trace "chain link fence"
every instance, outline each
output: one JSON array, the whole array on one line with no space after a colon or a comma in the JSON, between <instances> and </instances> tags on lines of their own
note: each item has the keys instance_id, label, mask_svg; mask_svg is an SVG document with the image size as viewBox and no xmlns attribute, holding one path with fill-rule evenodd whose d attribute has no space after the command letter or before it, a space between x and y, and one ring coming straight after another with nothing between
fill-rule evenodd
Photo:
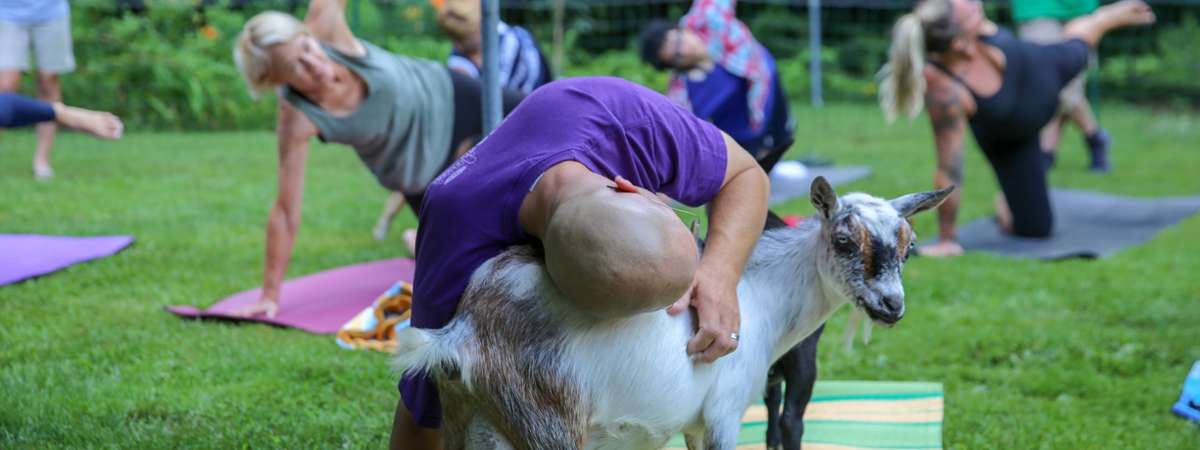
<instances>
[{"instance_id":1,"label":"chain link fence","mask_svg":"<svg viewBox=\"0 0 1200 450\"><path fill-rule=\"evenodd\" d=\"M80 71L63 78L65 94L86 106L119 112L136 126L182 129L270 128L273 123L272 99L250 104L230 57L234 37L249 16L268 9L288 11L302 18L308 0L72 0L73 34ZM825 100L870 102L875 96L874 74L884 62L892 22L912 6L912 0L819 0L819 55L811 54L808 0L739 0L737 14L776 57L788 93L797 104L809 104L811 58L818 59ZM618 75L662 90L667 76L640 62L632 48L641 29L652 20L680 18L688 9L692 0L500 0L502 20L528 28L535 35L559 75ZM1160 106L1200 108L1200 0L1152 0L1160 21L1155 27L1120 30L1102 41L1099 66L1093 73L1093 91L1102 98L1130 100ZM437 26L432 0L346 0L348 18L357 35L403 55L444 60L451 46ZM1012 26L1008 2L986 1L989 17L1005 25ZM31 80L26 80L26 91L33 92Z\"/></svg>"}]
</instances>

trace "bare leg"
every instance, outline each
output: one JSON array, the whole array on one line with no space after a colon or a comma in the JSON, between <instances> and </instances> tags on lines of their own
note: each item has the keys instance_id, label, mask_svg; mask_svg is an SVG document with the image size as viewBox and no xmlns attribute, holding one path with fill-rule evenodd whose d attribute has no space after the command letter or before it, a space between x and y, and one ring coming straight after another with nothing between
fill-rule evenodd
<instances>
[{"instance_id":1,"label":"bare leg","mask_svg":"<svg viewBox=\"0 0 1200 450\"><path fill-rule=\"evenodd\" d=\"M1141 0L1123 0L1099 8L1091 14L1077 18L1067 23L1064 28L1064 37L1069 38L1079 38L1091 47L1095 48L1103 36L1110 31L1127 26L1146 25L1154 23L1156 18L1150 7Z\"/></svg>"},{"instance_id":2,"label":"bare leg","mask_svg":"<svg viewBox=\"0 0 1200 450\"><path fill-rule=\"evenodd\" d=\"M1057 115L1040 131L1040 143L1042 151L1048 154L1047 156L1052 162L1057 152L1057 148L1060 143L1062 130L1062 126L1064 115Z\"/></svg>"},{"instance_id":3,"label":"bare leg","mask_svg":"<svg viewBox=\"0 0 1200 450\"><path fill-rule=\"evenodd\" d=\"M998 226L1007 233L1012 233L1013 220L1011 211L1003 194L998 192L995 198L996 215Z\"/></svg>"},{"instance_id":4,"label":"bare leg","mask_svg":"<svg viewBox=\"0 0 1200 450\"><path fill-rule=\"evenodd\" d=\"M395 217L403 207L405 203L405 197L399 192L391 192L385 203L383 211L376 224L373 230L373 237L377 240L384 240Z\"/></svg>"},{"instance_id":5,"label":"bare leg","mask_svg":"<svg viewBox=\"0 0 1200 450\"><path fill-rule=\"evenodd\" d=\"M36 175L40 178L47 178L53 176L53 172L50 162L50 154L57 130L57 122L46 122L36 125L36 132L38 140L36 151L33 160L33 168ZM58 103L62 101L61 88L57 74L37 72L37 85L39 99L49 103Z\"/></svg>"},{"instance_id":6,"label":"bare leg","mask_svg":"<svg viewBox=\"0 0 1200 450\"><path fill-rule=\"evenodd\" d=\"M1075 107L1067 111L1067 116L1081 131L1086 136L1090 136L1098 131L1099 125L1088 101L1084 100Z\"/></svg>"},{"instance_id":7,"label":"bare leg","mask_svg":"<svg viewBox=\"0 0 1200 450\"><path fill-rule=\"evenodd\" d=\"M389 446L390 450L437 450L441 448L441 439L440 432L436 429L425 428L417 425L401 399L397 405Z\"/></svg>"},{"instance_id":8,"label":"bare leg","mask_svg":"<svg viewBox=\"0 0 1200 450\"><path fill-rule=\"evenodd\" d=\"M406 229L403 233L403 240L407 250L408 250L409 254L415 256L415 252L417 233L417 229Z\"/></svg>"},{"instance_id":9,"label":"bare leg","mask_svg":"<svg viewBox=\"0 0 1200 450\"><path fill-rule=\"evenodd\" d=\"M17 70L4 70L0 72L0 92L15 92L18 86L21 74L21 72Z\"/></svg>"},{"instance_id":10,"label":"bare leg","mask_svg":"<svg viewBox=\"0 0 1200 450\"><path fill-rule=\"evenodd\" d=\"M55 112L57 123L66 127L86 132L101 139L119 139L123 133L123 124L117 116L107 112L95 111L68 106L61 103L51 104Z\"/></svg>"}]
</instances>

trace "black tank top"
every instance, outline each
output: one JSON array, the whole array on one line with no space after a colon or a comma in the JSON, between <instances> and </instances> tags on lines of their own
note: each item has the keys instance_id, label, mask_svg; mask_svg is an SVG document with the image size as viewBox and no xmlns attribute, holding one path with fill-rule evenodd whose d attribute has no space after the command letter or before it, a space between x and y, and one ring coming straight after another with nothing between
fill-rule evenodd
<instances>
[{"instance_id":1,"label":"black tank top","mask_svg":"<svg viewBox=\"0 0 1200 450\"><path fill-rule=\"evenodd\" d=\"M1037 138L1041 129L1053 118L1058 108L1058 98L1061 85L1058 72L1049 66L1055 61L1038 61L1042 55L1034 45L1019 40L1004 28L999 28L995 34L980 37L980 41L997 48L1004 54L1005 60L1001 86L994 94L986 97L979 95L961 78L937 62L929 61L932 65L951 77L970 92L976 104L976 112L968 119L977 142L985 152L1000 150L1012 146L1008 144Z\"/></svg>"}]
</instances>

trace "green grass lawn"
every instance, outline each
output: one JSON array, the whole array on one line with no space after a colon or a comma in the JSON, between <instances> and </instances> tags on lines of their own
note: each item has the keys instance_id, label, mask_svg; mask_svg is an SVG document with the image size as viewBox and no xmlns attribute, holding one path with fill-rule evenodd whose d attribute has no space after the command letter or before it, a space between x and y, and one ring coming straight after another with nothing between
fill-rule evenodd
<instances>
[{"instance_id":1,"label":"green grass lawn","mask_svg":"<svg viewBox=\"0 0 1200 450\"><path fill-rule=\"evenodd\" d=\"M0 136L0 232L85 235L134 234L138 242L122 254L0 289L0 448L385 447L397 394L386 355L339 349L331 337L269 327L179 320L161 309L170 304L208 305L225 295L260 284L265 218L275 188L274 141L271 133L154 134L134 132L118 143L101 142L73 133L60 136L54 158L59 177L48 183L33 182L28 169L34 141L31 132L7 132ZM1200 429L1169 413L1187 370L1200 356L1200 218L1193 217L1146 244L1098 261L1033 262L976 254L949 260L913 259L906 269L908 315L897 327L875 331L871 344L846 353L840 343L846 312L835 314L821 349L821 379L927 380L946 384L945 445L954 448L1196 448ZM1200 194L1200 117L1104 105L1102 119L1116 139L1113 174L1098 177L1085 171L1086 156L1076 132L1069 132L1052 184L1139 196ZM382 244L371 240L370 229L386 196L347 148L316 146L310 157L302 228L289 276L403 254L398 230ZM793 156L811 153L834 158L840 164L872 164L875 175L840 190L858 190L889 197L930 187L934 161L927 123L885 125L871 105L835 105L818 112L798 107L799 133ZM988 215L996 185L978 150L968 154L963 220ZM931 214L917 220L917 231L927 238L935 233ZM811 213L806 199L778 208L783 213ZM396 228L416 221L406 212Z\"/></svg>"}]
</instances>

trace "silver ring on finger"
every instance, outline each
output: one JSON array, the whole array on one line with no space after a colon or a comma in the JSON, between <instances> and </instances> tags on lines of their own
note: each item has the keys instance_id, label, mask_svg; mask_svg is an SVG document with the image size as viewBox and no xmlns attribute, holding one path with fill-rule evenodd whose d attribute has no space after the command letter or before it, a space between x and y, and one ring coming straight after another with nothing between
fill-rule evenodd
<instances>
[{"instance_id":1,"label":"silver ring on finger","mask_svg":"<svg viewBox=\"0 0 1200 450\"><path fill-rule=\"evenodd\" d=\"M738 342L740 337L738 333L734 332L729 334L730 339L734 341L734 342Z\"/></svg>"}]
</instances>

